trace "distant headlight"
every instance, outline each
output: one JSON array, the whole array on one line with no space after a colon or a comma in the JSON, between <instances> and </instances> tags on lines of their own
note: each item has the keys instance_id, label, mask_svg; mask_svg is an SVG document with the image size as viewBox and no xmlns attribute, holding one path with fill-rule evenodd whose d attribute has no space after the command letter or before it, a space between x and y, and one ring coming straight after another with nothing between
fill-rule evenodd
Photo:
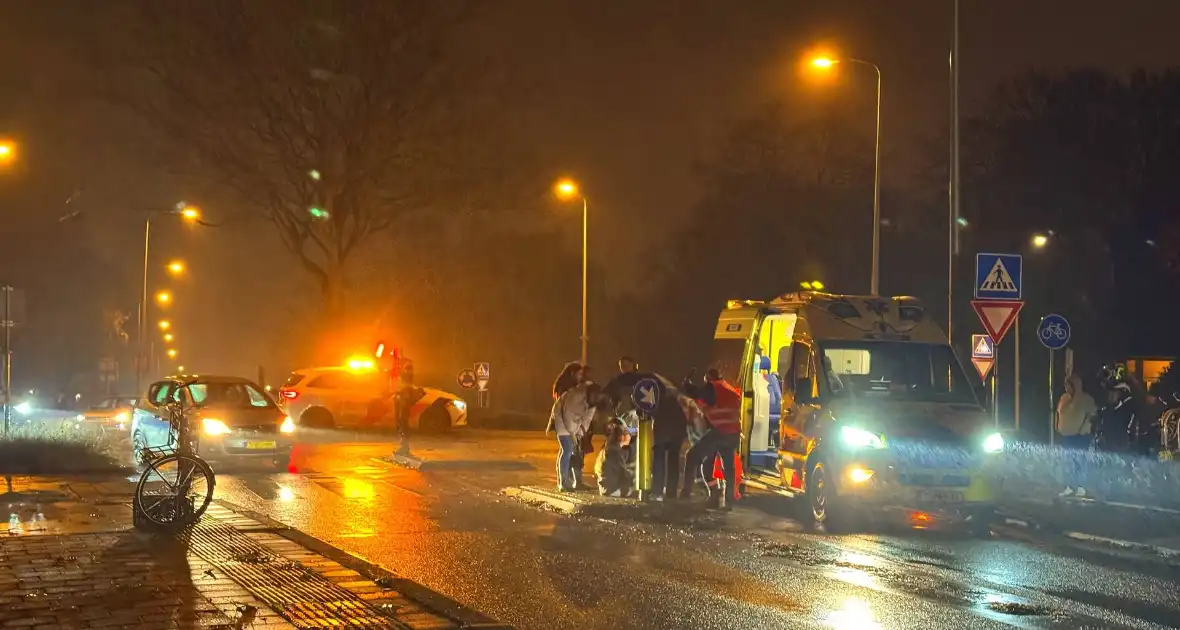
<instances>
[{"instance_id":1,"label":"distant headlight","mask_svg":"<svg viewBox=\"0 0 1180 630\"><path fill-rule=\"evenodd\" d=\"M14 410L23 415L29 415L32 411L32 407L30 403L26 402L21 402L13 407Z\"/></svg>"},{"instance_id":2,"label":"distant headlight","mask_svg":"<svg viewBox=\"0 0 1180 630\"><path fill-rule=\"evenodd\" d=\"M985 453L998 453L1004 451L1004 441L1002 435L999 433L992 433L985 438L983 442L983 449Z\"/></svg>"},{"instance_id":3,"label":"distant headlight","mask_svg":"<svg viewBox=\"0 0 1180 630\"><path fill-rule=\"evenodd\" d=\"M296 427L294 420L288 415L283 421L280 427L280 431L283 433L292 433L295 431Z\"/></svg>"},{"instance_id":4,"label":"distant headlight","mask_svg":"<svg viewBox=\"0 0 1180 630\"><path fill-rule=\"evenodd\" d=\"M215 436L227 434L231 432L228 426L222 421L218 419L208 418L202 418L202 425L203 431L206 435Z\"/></svg>"},{"instance_id":5,"label":"distant headlight","mask_svg":"<svg viewBox=\"0 0 1180 630\"><path fill-rule=\"evenodd\" d=\"M450 402L455 408L461 411L465 410L467 405L465 401L458 399L454 399Z\"/></svg>"},{"instance_id":6,"label":"distant headlight","mask_svg":"<svg viewBox=\"0 0 1180 630\"><path fill-rule=\"evenodd\" d=\"M861 448L882 449L886 447L883 440L879 435L858 427L841 427L841 438L845 445L855 448Z\"/></svg>"},{"instance_id":7,"label":"distant headlight","mask_svg":"<svg viewBox=\"0 0 1180 630\"><path fill-rule=\"evenodd\" d=\"M83 422L85 419L85 415L83 414L77 414L75 418L77 422Z\"/></svg>"}]
</instances>

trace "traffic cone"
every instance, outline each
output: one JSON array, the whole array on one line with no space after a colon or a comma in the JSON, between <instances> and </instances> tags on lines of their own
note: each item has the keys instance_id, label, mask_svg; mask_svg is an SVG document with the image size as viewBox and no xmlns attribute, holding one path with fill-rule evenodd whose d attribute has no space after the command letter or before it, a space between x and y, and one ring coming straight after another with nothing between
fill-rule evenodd
<instances>
[{"instance_id":1,"label":"traffic cone","mask_svg":"<svg viewBox=\"0 0 1180 630\"><path fill-rule=\"evenodd\" d=\"M735 461L735 483L737 486L734 490L734 497L740 500L742 497L740 490L743 471L742 463L740 458L740 454L735 454L734 463ZM718 481L718 486L720 481L724 479L724 472L721 458L717 455L715 462L713 473L713 479Z\"/></svg>"}]
</instances>

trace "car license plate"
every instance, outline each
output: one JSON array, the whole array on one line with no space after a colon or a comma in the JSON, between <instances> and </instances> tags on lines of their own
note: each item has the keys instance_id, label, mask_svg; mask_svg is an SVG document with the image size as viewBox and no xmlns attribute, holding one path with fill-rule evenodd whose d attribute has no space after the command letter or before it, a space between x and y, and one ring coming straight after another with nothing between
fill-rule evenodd
<instances>
[{"instance_id":1,"label":"car license plate","mask_svg":"<svg viewBox=\"0 0 1180 630\"><path fill-rule=\"evenodd\" d=\"M936 503L961 503L965 501L965 494L961 491L949 490L921 489L915 491L915 496L918 501Z\"/></svg>"},{"instance_id":2,"label":"car license plate","mask_svg":"<svg viewBox=\"0 0 1180 630\"><path fill-rule=\"evenodd\" d=\"M257 450L272 449L276 448L276 442L272 441L248 441L246 444L246 448L250 450Z\"/></svg>"}]
</instances>

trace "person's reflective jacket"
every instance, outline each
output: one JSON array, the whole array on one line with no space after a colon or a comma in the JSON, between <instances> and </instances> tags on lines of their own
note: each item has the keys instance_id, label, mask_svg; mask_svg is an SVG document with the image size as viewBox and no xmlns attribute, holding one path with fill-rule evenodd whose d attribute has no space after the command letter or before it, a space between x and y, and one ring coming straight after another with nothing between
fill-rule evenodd
<instances>
[{"instance_id":1,"label":"person's reflective jacket","mask_svg":"<svg viewBox=\"0 0 1180 630\"><path fill-rule=\"evenodd\" d=\"M701 387L692 387L699 402L711 427L720 434L727 435L739 434L741 430L740 412L742 397L740 392L725 380L710 381Z\"/></svg>"}]
</instances>

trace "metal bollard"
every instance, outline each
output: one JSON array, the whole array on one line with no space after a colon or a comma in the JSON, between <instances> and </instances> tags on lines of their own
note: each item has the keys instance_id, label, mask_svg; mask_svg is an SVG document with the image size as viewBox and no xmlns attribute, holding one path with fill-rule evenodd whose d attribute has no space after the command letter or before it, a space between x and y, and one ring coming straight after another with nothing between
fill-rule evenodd
<instances>
[{"instance_id":1,"label":"metal bollard","mask_svg":"<svg viewBox=\"0 0 1180 630\"><path fill-rule=\"evenodd\" d=\"M653 433L654 421L649 417L644 416L639 419L636 443L636 488L639 500L645 501L650 493L653 453L652 449L653 443Z\"/></svg>"}]
</instances>

